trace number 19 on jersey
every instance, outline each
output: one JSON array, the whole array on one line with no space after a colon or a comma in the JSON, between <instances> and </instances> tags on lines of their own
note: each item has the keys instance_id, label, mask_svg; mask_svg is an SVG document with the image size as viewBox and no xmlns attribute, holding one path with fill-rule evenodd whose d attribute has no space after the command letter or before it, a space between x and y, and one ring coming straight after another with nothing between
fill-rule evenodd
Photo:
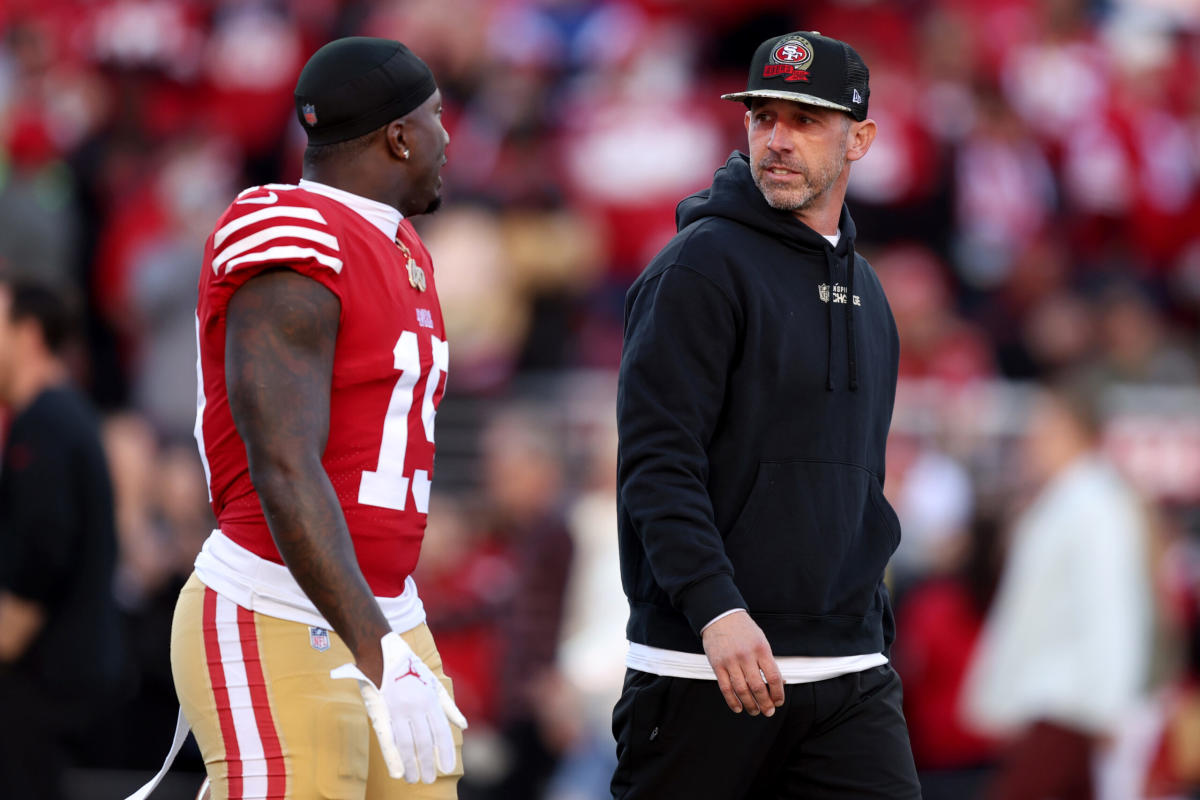
<instances>
[{"instance_id":1,"label":"number 19 on jersey","mask_svg":"<svg viewBox=\"0 0 1200 800\"><path fill-rule=\"evenodd\" d=\"M414 391L421 374L421 365L417 334L406 330L400 337L393 350L394 366L400 373L392 392L385 418L377 468L362 473L358 496L358 503L402 511L406 509L410 488L416 511L422 514L428 513L431 481L428 470L416 469L410 478L404 474L409 434L409 417L414 398ZM432 340L433 364L426 382L421 409L422 428L428 443L434 443L435 394L442 377L448 369L448 344L433 335Z\"/></svg>"}]
</instances>

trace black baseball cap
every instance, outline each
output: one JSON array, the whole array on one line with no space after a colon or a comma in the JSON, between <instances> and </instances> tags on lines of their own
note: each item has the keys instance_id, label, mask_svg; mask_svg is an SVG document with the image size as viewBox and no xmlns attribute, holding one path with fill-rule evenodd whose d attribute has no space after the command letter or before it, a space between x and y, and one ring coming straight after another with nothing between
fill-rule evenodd
<instances>
[{"instance_id":1,"label":"black baseball cap","mask_svg":"<svg viewBox=\"0 0 1200 800\"><path fill-rule=\"evenodd\" d=\"M329 42L314 53L300 72L294 95L296 112L311 145L332 144L361 136L407 114L429 99L437 88L432 70L403 43L388 39L369 37L346 37Z\"/></svg>"},{"instance_id":2,"label":"black baseball cap","mask_svg":"<svg viewBox=\"0 0 1200 800\"><path fill-rule=\"evenodd\" d=\"M722 95L723 99L748 102L755 97L779 99L844 111L860 122L866 118L869 98L869 71L859 54L847 44L814 31L800 31L769 39L760 44L752 59L746 91Z\"/></svg>"}]
</instances>

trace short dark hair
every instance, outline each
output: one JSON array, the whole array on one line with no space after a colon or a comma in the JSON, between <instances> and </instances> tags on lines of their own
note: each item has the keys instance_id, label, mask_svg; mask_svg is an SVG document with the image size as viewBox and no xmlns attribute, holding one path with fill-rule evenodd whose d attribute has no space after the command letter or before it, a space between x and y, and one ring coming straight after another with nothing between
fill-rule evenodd
<instances>
[{"instance_id":1,"label":"short dark hair","mask_svg":"<svg viewBox=\"0 0 1200 800\"><path fill-rule=\"evenodd\" d=\"M31 320L38 325L47 349L55 355L61 355L69 341L76 332L77 321L73 303L61 292L43 284L24 279L6 281L11 298L9 317L13 323Z\"/></svg>"},{"instance_id":2,"label":"short dark hair","mask_svg":"<svg viewBox=\"0 0 1200 800\"><path fill-rule=\"evenodd\" d=\"M348 140L328 144L314 145L310 144L306 146L303 156L303 164L305 168L320 166L339 158L350 158L358 155L369 147L374 139L385 126L382 126L362 135Z\"/></svg>"}]
</instances>

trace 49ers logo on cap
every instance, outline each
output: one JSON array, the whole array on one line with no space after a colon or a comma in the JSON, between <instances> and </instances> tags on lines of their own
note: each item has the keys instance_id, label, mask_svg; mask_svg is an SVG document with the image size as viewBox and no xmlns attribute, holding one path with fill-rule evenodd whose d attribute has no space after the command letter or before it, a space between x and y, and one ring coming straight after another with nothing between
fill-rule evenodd
<instances>
[{"instance_id":1,"label":"49ers logo on cap","mask_svg":"<svg viewBox=\"0 0 1200 800\"><path fill-rule=\"evenodd\" d=\"M807 70L813 60L813 48L806 38L796 36L788 38L778 43L771 52L769 62L764 66L763 78L782 77L789 82L809 82L809 74Z\"/></svg>"}]
</instances>

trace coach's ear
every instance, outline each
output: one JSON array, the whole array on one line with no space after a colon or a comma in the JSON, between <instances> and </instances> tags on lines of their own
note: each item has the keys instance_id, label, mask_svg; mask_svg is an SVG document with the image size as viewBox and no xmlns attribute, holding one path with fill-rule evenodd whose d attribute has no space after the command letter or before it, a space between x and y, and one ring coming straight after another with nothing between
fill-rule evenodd
<instances>
[{"instance_id":1,"label":"coach's ear","mask_svg":"<svg viewBox=\"0 0 1200 800\"><path fill-rule=\"evenodd\" d=\"M860 122L856 121L852 122L848 135L846 155L847 161L856 161L865 156L874 140L877 132L877 127L874 120L868 118Z\"/></svg>"}]
</instances>

